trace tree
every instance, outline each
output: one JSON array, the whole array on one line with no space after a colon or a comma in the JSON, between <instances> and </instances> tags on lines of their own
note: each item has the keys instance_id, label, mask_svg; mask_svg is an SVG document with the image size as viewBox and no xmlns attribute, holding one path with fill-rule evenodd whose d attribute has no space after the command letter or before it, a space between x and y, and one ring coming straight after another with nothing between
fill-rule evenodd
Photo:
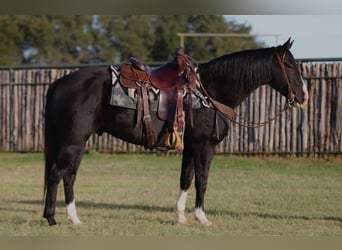
<instances>
[{"instance_id":1,"label":"tree","mask_svg":"<svg viewBox=\"0 0 342 250\"><path fill-rule=\"evenodd\" d=\"M263 46L263 44L259 43L253 38L247 38L216 37L190 37L186 38L185 45L186 51L196 58L200 58L200 60L208 60L218 56L240 50L247 49L257 48ZM209 15L194 15L188 17L189 31L187 32L210 33L244 33L249 34L251 30L251 26L246 26L243 24L236 24L232 21L228 22L225 20L223 16Z\"/></svg>"},{"instance_id":2,"label":"tree","mask_svg":"<svg viewBox=\"0 0 342 250\"><path fill-rule=\"evenodd\" d=\"M167 61L172 59L174 51L179 45L178 32L233 33L250 33L252 27L225 21L224 16L210 15L124 15L102 16L80 15L76 16L0 16L0 65L41 64L78 64L101 63L119 63L126 60L130 55L145 61ZM239 39L212 37L194 37L185 39L185 51L197 60L207 60L237 50L260 47L262 44L256 42L255 38L247 39Z\"/></svg>"},{"instance_id":3,"label":"tree","mask_svg":"<svg viewBox=\"0 0 342 250\"><path fill-rule=\"evenodd\" d=\"M46 56L47 50L45 49L45 45L50 43L53 31L50 27L46 25L47 17L43 16L0 16L0 39L1 43L0 48L0 65L7 65L29 63L36 61L40 57Z\"/></svg>"},{"instance_id":4,"label":"tree","mask_svg":"<svg viewBox=\"0 0 342 250\"><path fill-rule=\"evenodd\" d=\"M129 16L100 16L100 22L101 22L104 34L107 38L112 41L113 45L119 48L122 60L126 60L128 57L133 56L145 61L149 61L153 59L151 56L151 51L153 46L154 40L154 32L152 26L151 20L152 16L143 16L131 15Z\"/></svg>"},{"instance_id":5,"label":"tree","mask_svg":"<svg viewBox=\"0 0 342 250\"><path fill-rule=\"evenodd\" d=\"M154 23L155 34L156 34L154 45L152 51L152 57L154 61L166 61L171 59L176 48L179 47L179 39L176 34L179 32L187 32L187 27L188 25L187 20L187 16L181 15L165 15L161 16L156 16Z\"/></svg>"},{"instance_id":6,"label":"tree","mask_svg":"<svg viewBox=\"0 0 342 250\"><path fill-rule=\"evenodd\" d=\"M1 55L0 62L2 65L21 64L56 64L89 63L89 54L88 47L91 42L91 37L88 32L88 30L92 22L92 16L2 16L0 22L0 39L5 42L1 43L0 47Z\"/></svg>"},{"instance_id":7,"label":"tree","mask_svg":"<svg viewBox=\"0 0 342 250\"><path fill-rule=\"evenodd\" d=\"M91 29L92 21L92 16L53 16L49 18L49 27L53 28L54 34L51 43L46 45L48 49L47 53L48 55L48 63L56 64L57 63L69 64L82 63L89 63L91 60L91 52L89 48L92 44L93 40L92 33L88 31Z\"/></svg>"}]
</instances>

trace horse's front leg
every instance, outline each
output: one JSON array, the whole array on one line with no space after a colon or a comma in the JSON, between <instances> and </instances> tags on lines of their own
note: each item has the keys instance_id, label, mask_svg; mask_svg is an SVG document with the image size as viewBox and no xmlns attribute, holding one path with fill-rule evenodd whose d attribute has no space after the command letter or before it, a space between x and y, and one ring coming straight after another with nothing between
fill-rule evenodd
<instances>
[{"instance_id":1,"label":"horse's front leg","mask_svg":"<svg viewBox=\"0 0 342 250\"><path fill-rule=\"evenodd\" d=\"M195 204L195 219L201 223L206 226L212 226L212 222L208 220L205 214L204 205L204 198L207 186L207 182L211 163L214 153L214 146L209 144L201 144L195 146L194 151L194 156L195 178L196 197Z\"/></svg>"},{"instance_id":2,"label":"horse's front leg","mask_svg":"<svg viewBox=\"0 0 342 250\"><path fill-rule=\"evenodd\" d=\"M192 152L188 146L185 146L184 151L183 149L182 166L180 181L180 189L178 197L176 204L176 212L177 220L180 224L184 225L188 225L188 222L186 218L185 213L186 201L189 189L190 188L194 173L193 156Z\"/></svg>"}]
</instances>

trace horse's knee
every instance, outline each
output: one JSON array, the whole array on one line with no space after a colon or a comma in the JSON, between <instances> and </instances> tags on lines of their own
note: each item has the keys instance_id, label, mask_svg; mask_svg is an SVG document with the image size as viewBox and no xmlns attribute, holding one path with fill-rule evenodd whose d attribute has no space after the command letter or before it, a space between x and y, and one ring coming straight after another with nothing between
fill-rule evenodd
<instances>
[{"instance_id":1,"label":"horse's knee","mask_svg":"<svg viewBox=\"0 0 342 250\"><path fill-rule=\"evenodd\" d=\"M192 180L192 176L190 177L187 176L185 177L182 176L180 182L180 186L182 190L188 190L190 188Z\"/></svg>"},{"instance_id":2,"label":"horse's knee","mask_svg":"<svg viewBox=\"0 0 342 250\"><path fill-rule=\"evenodd\" d=\"M180 182L180 186L182 190L188 190L190 187L193 179L194 173L193 167L192 169L190 165L190 168L186 169L188 171L184 171L184 169L181 173Z\"/></svg>"}]
</instances>

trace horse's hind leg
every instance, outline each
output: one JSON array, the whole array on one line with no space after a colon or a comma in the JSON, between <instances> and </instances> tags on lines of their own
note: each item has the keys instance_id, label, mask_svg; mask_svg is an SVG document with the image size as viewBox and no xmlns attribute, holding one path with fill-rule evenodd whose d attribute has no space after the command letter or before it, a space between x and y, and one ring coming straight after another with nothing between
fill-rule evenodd
<instances>
[{"instance_id":1,"label":"horse's hind leg","mask_svg":"<svg viewBox=\"0 0 342 250\"><path fill-rule=\"evenodd\" d=\"M62 172L57 170L56 163L53 163L50 170L49 169L48 175L46 179L46 183L47 187L46 193L45 204L44 213L43 217L46 218L50 226L55 225L57 224L55 218L56 197L57 195L58 184L62 177Z\"/></svg>"},{"instance_id":2,"label":"horse's hind leg","mask_svg":"<svg viewBox=\"0 0 342 250\"><path fill-rule=\"evenodd\" d=\"M67 219L71 221L74 224L81 224L81 222L78 217L77 214L75 200L74 198L73 185L75 181L76 177L76 173L72 172L68 172L63 176L64 188L65 195L66 211Z\"/></svg>"},{"instance_id":3,"label":"horse's hind leg","mask_svg":"<svg viewBox=\"0 0 342 250\"><path fill-rule=\"evenodd\" d=\"M65 195L65 199L67 210L67 217L75 224L80 224L80 221L77 216L73 189L73 185L75 181L77 171L83 154L84 148L84 144L81 145L70 145L62 147L59 152L57 160L57 164L54 164L50 171L49 175L47 179L47 189L44 216L48 221L50 225L55 225L56 223L54 216L55 214L56 200L58 184L63 177Z\"/></svg>"},{"instance_id":4,"label":"horse's hind leg","mask_svg":"<svg viewBox=\"0 0 342 250\"><path fill-rule=\"evenodd\" d=\"M74 224L81 224L81 222L78 217L77 214L73 187L75 182L77 171L79 167L82 157L84 150L84 146L69 146L69 150L68 148L67 152L71 157L69 163L69 167L66 168L68 169L66 172L63 177L64 188L66 208L66 213L68 220L69 220Z\"/></svg>"},{"instance_id":5,"label":"horse's hind leg","mask_svg":"<svg viewBox=\"0 0 342 250\"><path fill-rule=\"evenodd\" d=\"M64 188L65 196L66 210L67 218L74 224L81 224L81 222L78 217L77 214L75 201L74 192L73 188L76 177L77 172L83 153L84 148L80 148L76 155L75 154L75 158L73 162L73 166L67 171L63 177Z\"/></svg>"}]
</instances>

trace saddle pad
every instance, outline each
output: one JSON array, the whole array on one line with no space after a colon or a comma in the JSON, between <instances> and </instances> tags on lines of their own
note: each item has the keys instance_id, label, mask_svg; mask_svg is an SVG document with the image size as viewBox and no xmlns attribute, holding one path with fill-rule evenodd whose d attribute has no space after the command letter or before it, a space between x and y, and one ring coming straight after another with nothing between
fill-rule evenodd
<instances>
[{"instance_id":1,"label":"saddle pad","mask_svg":"<svg viewBox=\"0 0 342 250\"><path fill-rule=\"evenodd\" d=\"M137 105L137 99L135 96L136 89L129 89L122 87L118 80L114 85L112 85L110 97L109 95L109 104L113 106L131 109L136 109ZM150 91L150 103L151 111L152 111L156 112L158 108L158 98L159 92L157 91ZM202 107L203 107L200 98L199 98L193 94L192 95L192 108L194 109L198 109ZM187 110L189 106L189 95L187 94L184 98L184 105L183 103L184 110Z\"/></svg>"},{"instance_id":2,"label":"saddle pad","mask_svg":"<svg viewBox=\"0 0 342 250\"><path fill-rule=\"evenodd\" d=\"M124 91L120 84L118 84L118 80L115 84L116 85L112 85L110 98L109 100L109 104L113 106L122 107L130 109L136 109L137 103L137 99L131 97L127 94Z\"/></svg>"}]
</instances>

